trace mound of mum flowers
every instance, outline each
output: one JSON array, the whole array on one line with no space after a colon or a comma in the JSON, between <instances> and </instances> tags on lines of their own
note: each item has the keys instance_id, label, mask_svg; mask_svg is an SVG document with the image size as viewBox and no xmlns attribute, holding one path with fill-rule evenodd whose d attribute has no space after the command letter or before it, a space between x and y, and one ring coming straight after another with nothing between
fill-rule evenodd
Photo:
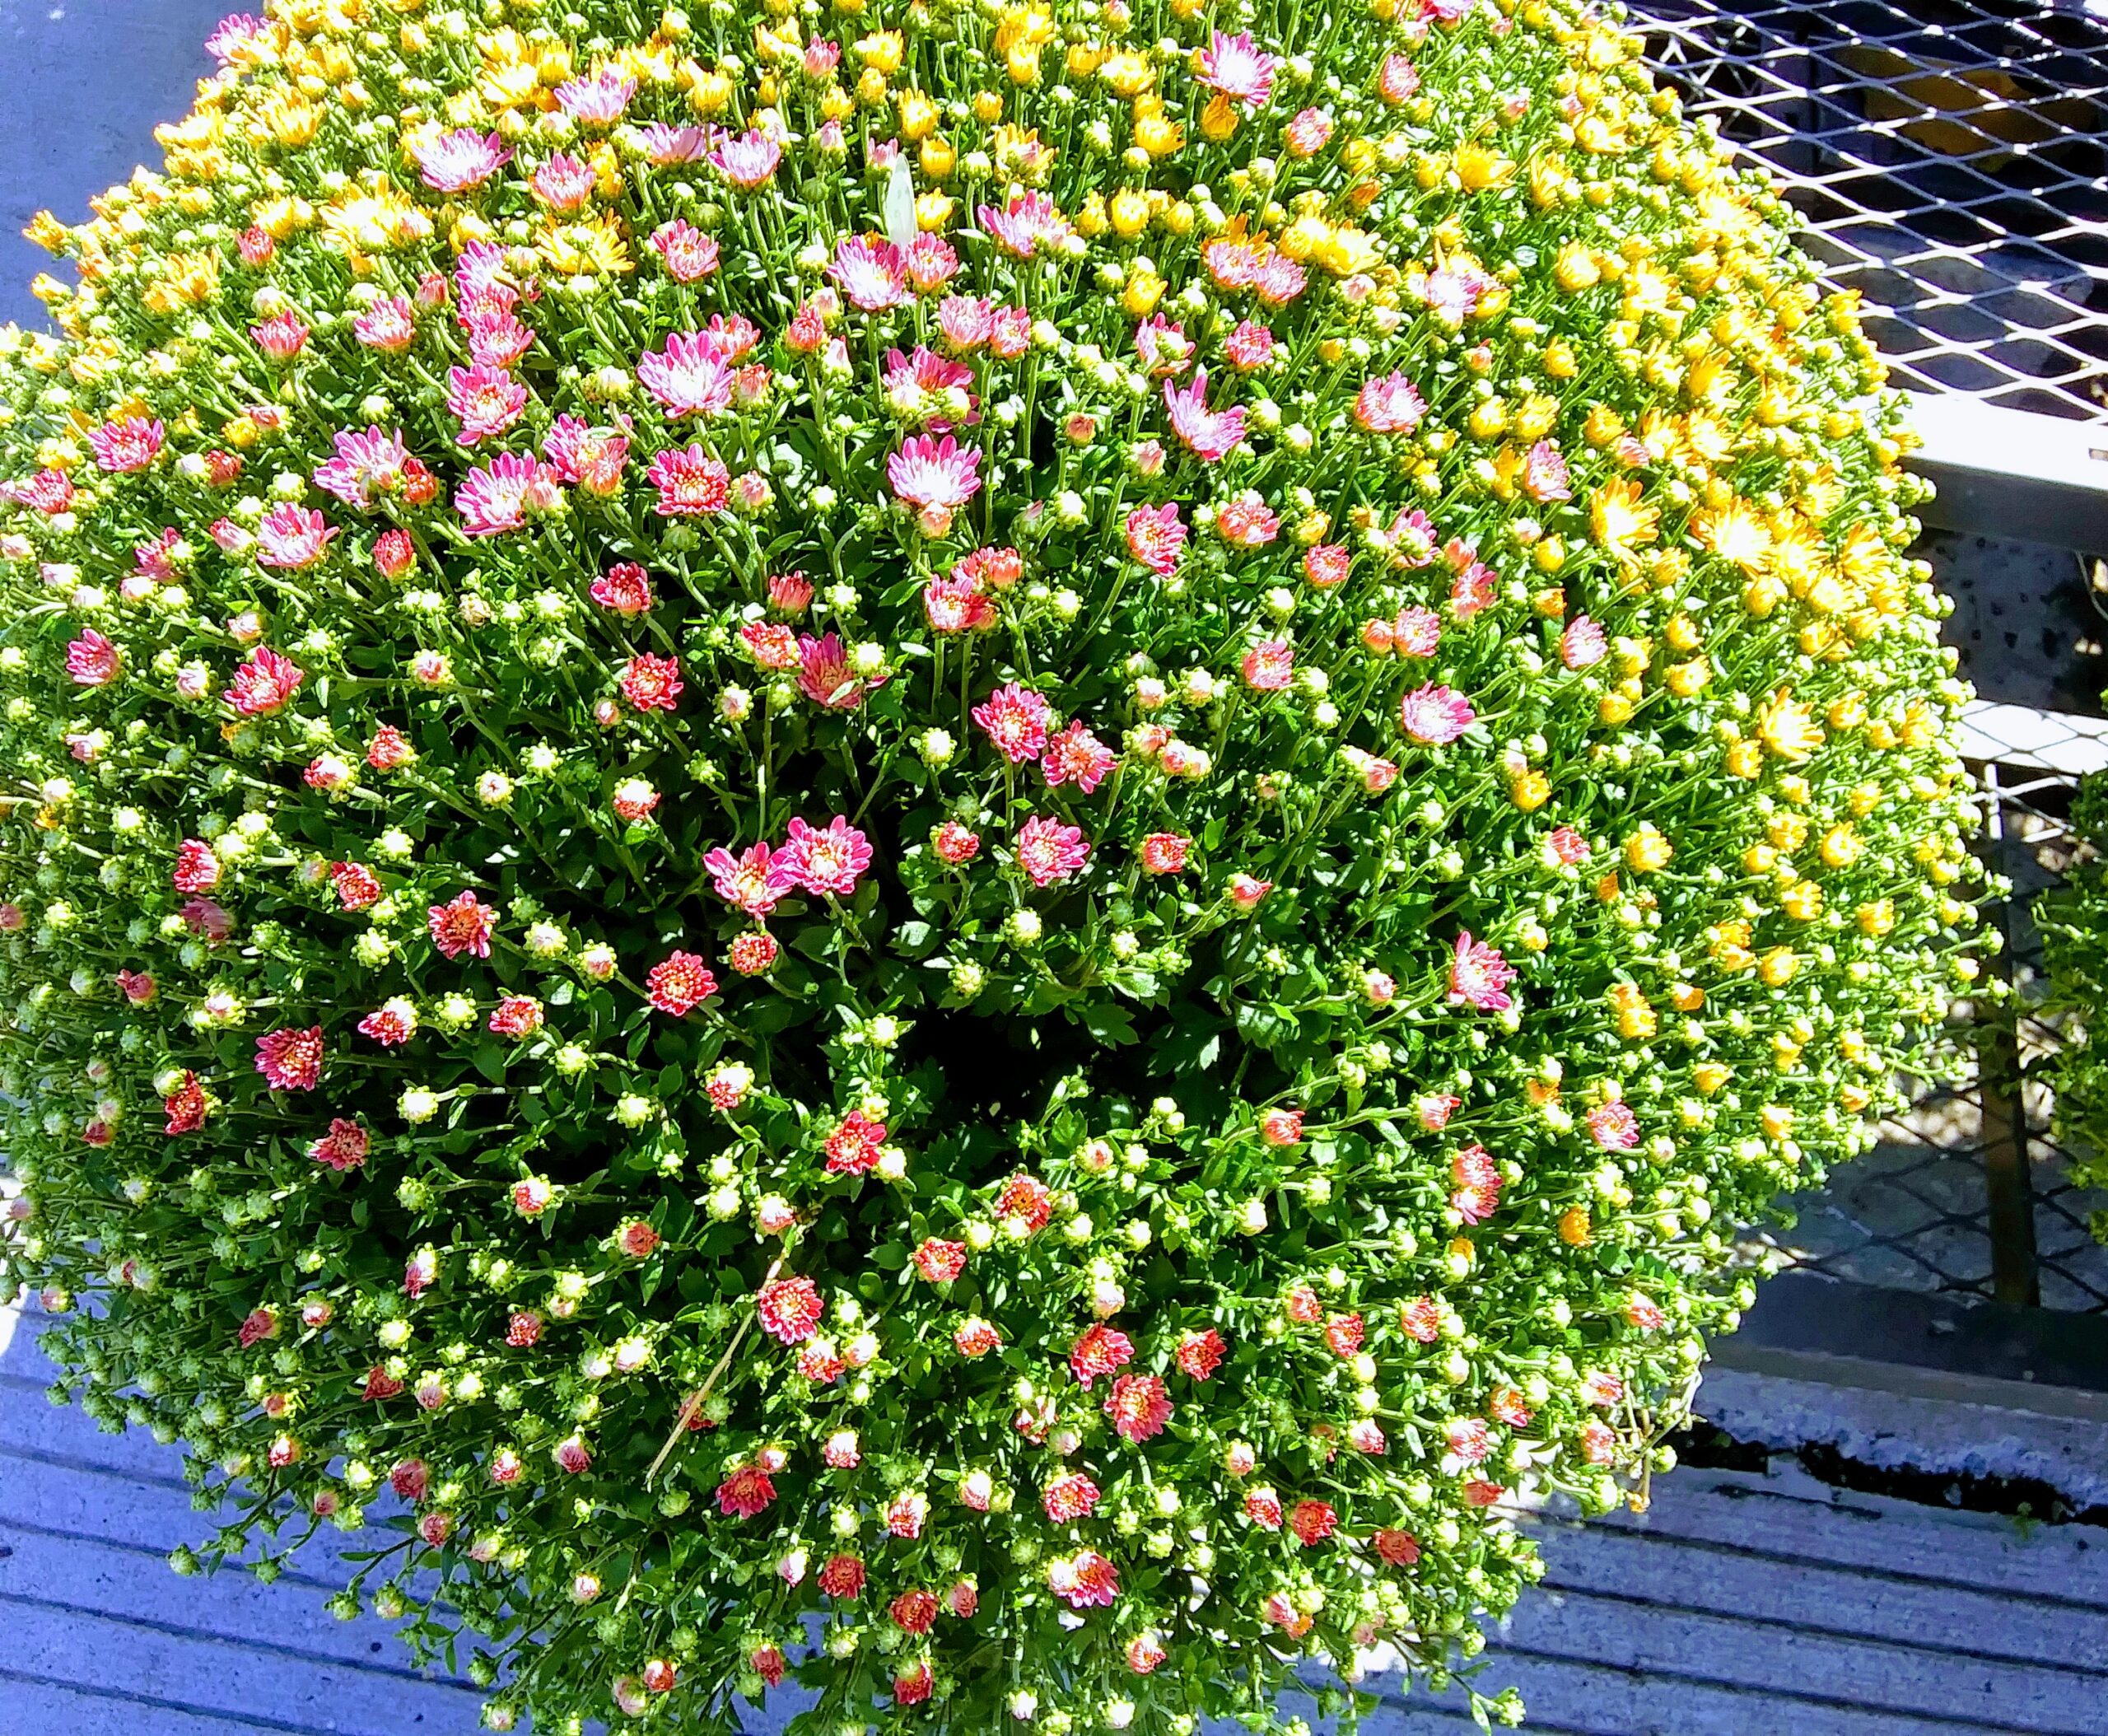
<instances>
[{"instance_id":1,"label":"mound of mum flowers","mask_svg":"<svg viewBox=\"0 0 2108 1736\"><path fill-rule=\"evenodd\" d=\"M357 1578L333 1607L379 1610L488 1687L491 1728L724 1730L775 1691L813 1700L800 1729L1189 1733L1222 1712L1271 1728L1274 1690L1307 1657L1351 1683L1380 1646L1442 1685L1537 1569L1514 1506L1638 1497L1714 1331L1752 1297L1731 1230L1854 1149L1974 959L1950 661L1914 538L1899 420L1851 306L1816 291L1778 198L1649 82L1634 39L1566 0L1397 0L1207 10L1192 0L551 8L291 0L221 25L197 107L86 223L35 226L78 279L40 285L59 332L0 338L0 945L11 1279L59 1318L44 1339L96 1417L184 1440L220 1538L269 1575L317 1528L353 1533Z\"/></svg>"}]
</instances>

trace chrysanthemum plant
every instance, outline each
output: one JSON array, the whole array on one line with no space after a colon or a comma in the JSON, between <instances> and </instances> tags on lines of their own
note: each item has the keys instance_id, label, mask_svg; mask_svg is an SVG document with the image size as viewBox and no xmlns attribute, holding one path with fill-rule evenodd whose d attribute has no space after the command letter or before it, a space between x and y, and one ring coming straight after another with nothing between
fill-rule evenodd
<instances>
[{"instance_id":1,"label":"chrysanthemum plant","mask_svg":"<svg viewBox=\"0 0 2108 1736\"><path fill-rule=\"evenodd\" d=\"M220 26L197 108L84 225L38 224L79 282L43 287L61 333L0 340L7 1147L20 1184L3 1268L61 1318L43 1339L98 1418L178 1438L267 1573L320 1526L373 1538L338 1609L377 1608L489 1686L492 1728L724 1730L786 1678L818 1695L800 1729L1185 1733L1226 1711L1261 1727L1290 1668L1388 1645L1439 1686L1537 1569L1512 1506L1555 1492L1605 1509L1644 1480L1703 1353L1753 1294L1729 1233L1863 1141L1895 1067L1973 964L1951 665L1914 537L1899 417L1849 304L1819 296L1779 198L1649 82L1635 40L1569 0L717 3L677 10L288 0Z\"/></svg>"}]
</instances>

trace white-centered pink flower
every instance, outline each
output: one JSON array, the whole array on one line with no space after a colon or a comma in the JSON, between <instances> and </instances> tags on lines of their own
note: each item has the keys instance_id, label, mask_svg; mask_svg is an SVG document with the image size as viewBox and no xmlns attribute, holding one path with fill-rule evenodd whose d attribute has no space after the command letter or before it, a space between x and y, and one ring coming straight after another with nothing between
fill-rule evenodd
<instances>
[{"instance_id":1,"label":"white-centered pink flower","mask_svg":"<svg viewBox=\"0 0 2108 1736\"><path fill-rule=\"evenodd\" d=\"M573 78L557 86L553 94L558 104L571 118L590 125L609 126L620 119L638 87L637 80L613 68L603 68L590 79Z\"/></svg>"},{"instance_id":2,"label":"white-centered pink flower","mask_svg":"<svg viewBox=\"0 0 2108 1736\"><path fill-rule=\"evenodd\" d=\"M1073 231L1070 225L1048 197L1034 190L1011 195L1002 211L983 204L977 208L979 225L1003 251L1019 259L1030 259L1042 251L1058 250Z\"/></svg>"},{"instance_id":3,"label":"white-centered pink flower","mask_svg":"<svg viewBox=\"0 0 2108 1736\"><path fill-rule=\"evenodd\" d=\"M1466 697L1448 687L1428 683L1405 696L1401 704L1400 721L1404 732L1413 740L1431 746L1444 746L1457 740L1475 721L1476 714Z\"/></svg>"},{"instance_id":4,"label":"white-centered pink flower","mask_svg":"<svg viewBox=\"0 0 2108 1736\"><path fill-rule=\"evenodd\" d=\"M441 192L458 193L479 187L511 160L512 153L496 133L484 135L469 127L448 131L413 148L426 184Z\"/></svg>"},{"instance_id":5,"label":"white-centered pink flower","mask_svg":"<svg viewBox=\"0 0 2108 1736\"><path fill-rule=\"evenodd\" d=\"M339 533L327 523L320 511L283 502L265 516L256 533L257 560L263 567L285 571L301 571L313 566L321 559L329 542Z\"/></svg>"},{"instance_id":6,"label":"white-centered pink flower","mask_svg":"<svg viewBox=\"0 0 2108 1736\"><path fill-rule=\"evenodd\" d=\"M773 176L782 156L779 142L767 133L753 129L741 135L726 137L708 152L709 160L730 184L744 191L753 191L768 182Z\"/></svg>"},{"instance_id":7,"label":"white-centered pink flower","mask_svg":"<svg viewBox=\"0 0 2108 1736\"><path fill-rule=\"evenodd\" d=\"M933 535L940 535L949 530L951 515L980 491L982 482L977 473L982 455L978 448L960 446L951 435L911 436L888 460L888 481L895 497L918 508L925 530Z\"/></svg>"},{"instance_id":8,"label":"white-centered pink flower","mask_svg":"<svg viewBox=\"0 0 2108 1736\"><path fill-rule=\"evenodd\" d=\"M1163 398L1172 430L1187 450L1206 463L1219 462L1244 438L1247 413L1243 406L1233 406L1220 411L1210 411L1206 405L1207 370L1204 367L1196 369L1190 385L1179 390L1168 379L1162 385Z\"/></svg>"},{"instance_id":9,"label":"white-centered pink flower","mask_svg":"<svg viewBox=\"0 0 2108 1736\"><path fill-rule=\"evenodd\" d=\"M722 413L730 404L734 376L710 336L698 332L669 334L664 352L646 352L638 358L636 371L639 380L670 414L710 416Z\"/></svg>"},{"instance_id":10,"label":"white-centered pink flower","mask_svg":"<svg viewBox=\"0 0 2108 1736\"><path fill-rule=\"evenodd\" d=\"M1507 991L1518 974L1499 950L1464 931L1460 931L1454 944L1450 973L1449 997L1453 1003L1467 1006L1478 1011L1506 1012L1513 1004Z\"/></svg>"},{"instance_id":11,"label":"white-centered pink flower","mask_svg":"<svg viewBox=\"0 0 2108 1736\"><path fill-rule=\"evenodd\" d=\"M865 312L882 311L908 301L905 263L898 249L880 236L864 235L844 239L838 245L827 273L853 306Z\"/></svg>"},{"instance_id":12,"label":"white-centered pink flower","mask_svg":"<svg viewBox=\"0 0 2108 1736\"><path fill-rule=\"evenodd\" d=\"M391 492L402 477L408 454L399 430L389 435L376 427L369 427L364 432L341 430L333 436L336 456L315 469L311 477L315 485L348 505L363 509L372 506L374 494Z\"/></svg>"},{"instance_id":13,"label":"white-centered pink flower","mask_svg":"<svg viewBox=\"0 0 2108 1736\"><path fill-rule=\"evenodd\" d=\"M1276 68L1274 58L1258 49L1250 34L1241 32L1233 37L1215 30L1209 48L1200 52L1196 82L1253 110L1265 105L1271 96Z\"/></svg>"}]
</instances>

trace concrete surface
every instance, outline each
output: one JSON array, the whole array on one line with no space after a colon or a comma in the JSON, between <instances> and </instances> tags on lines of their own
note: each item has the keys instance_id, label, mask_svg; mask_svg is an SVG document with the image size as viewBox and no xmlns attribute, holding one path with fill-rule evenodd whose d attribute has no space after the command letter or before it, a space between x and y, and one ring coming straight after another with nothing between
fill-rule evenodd
<instances>
[{"instance_id":1,"label":"concrete surface","mask_svg":"<svg viewBox=\"0 0 2108 1736\"><path fill-rule=\"evenodd\" d=\"M0 320L43 324L42 308L28 293L29 281L54 262L20 233L39 208L50 208L70 222L86 216L88 198L125 179L140 162L158 167L161 155L151 134L156 124L180 118L189 109L197 81L212 69L202 44L219 16L243 9L232 0L0 0Z\"/></svg>"}]
</instances>

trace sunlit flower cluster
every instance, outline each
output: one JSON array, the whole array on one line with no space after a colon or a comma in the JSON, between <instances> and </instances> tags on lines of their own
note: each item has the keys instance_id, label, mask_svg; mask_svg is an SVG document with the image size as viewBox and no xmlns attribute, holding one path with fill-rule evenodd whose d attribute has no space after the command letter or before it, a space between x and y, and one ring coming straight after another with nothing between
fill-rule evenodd
<instances>
[{"instance_id":1,"label":"sunlit flower cluster","mask_svg":"<svg viewBox=\"0 0 2108 1736\"><path fill-rule=\"evenodd\" d=\"M1635 42L1573 1L730 0L648 17L623 2L278 0L213 32L219 70L144 170L77 224L36 223L78 282L40 282L58 334L0 333L0 1112L16 1175L0 1267L61 1318L44 1337L96 1416L179 1437L235 1514L212 1556L371 1525L383 1539L334 1607L402 1617L427 1651L460 1629L491 1728L733 1730L739 1697L806 1693L811 1731L1192 1731L1224 1712L1263 1726L1287 1671L1322 1656L1350 1683L1383 1645L1439 1684L1537 1570L1512 1510L1555 1492L1602 1510L1642 1486L1714 1331L1751 1299L1733 1232L1864 1141L1896 1070L1976 968L1954 682L1914 535L1898 417L1850 305L1818 295L1778 198L1648 81Z\"/></svg>"}]
</instances>

